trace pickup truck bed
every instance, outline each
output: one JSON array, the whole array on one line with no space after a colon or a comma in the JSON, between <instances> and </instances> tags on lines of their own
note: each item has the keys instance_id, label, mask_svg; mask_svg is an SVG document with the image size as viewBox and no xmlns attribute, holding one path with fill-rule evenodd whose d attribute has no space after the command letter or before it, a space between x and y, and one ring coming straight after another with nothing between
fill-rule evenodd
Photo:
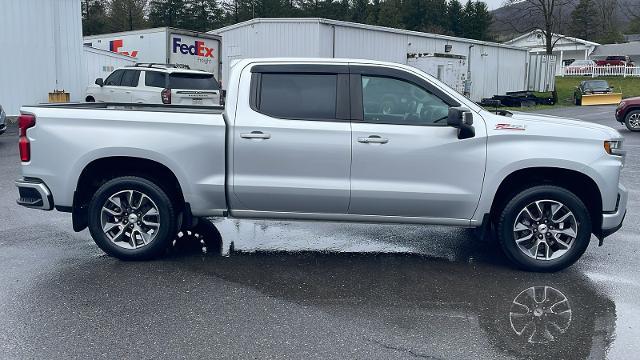
<instances>
[{"instance_id":1,"label":"pickup truck bed","mask_svg":"<svg viewBox=\"0 0 640 360\"><path fill-rule=\"evenodd\" d=\"M138 173L150 170L146 164L162 164L180 184L182 194L196 216L221 216L226 209L226 202L224 194L225 176L225 123L222 106L204 107L98 103L76 104L47 104L28 108L38 113L38 123L29 133L36 139L30 144L34 157L30 167L55 195L55 207L60 210L70 210L74 203L74 197L77 193L76 185L89 175L98 172L106 174L119 168L128 168ZM69 179L77 179L76 184L69 183ZM61 118L57 115L61 113L69 114ZM54 163L56 168L47 169Z\"/></svg>"},{"instance_id":2,"label":"pickup truck bed","mask_svg":"<svg viewBox=\"0 0 640 360\"><path fill-rule=\"evenodd\" d=\"M175 113L188 113L211 114L224 114L224 106L206 106L184 105L145 104L135 103L84 102L86 103L51 103L28 106L32 108L52 108L75 109L82 109L119 110L142 111L155 111Z\"/></svg>"}]
</instances>

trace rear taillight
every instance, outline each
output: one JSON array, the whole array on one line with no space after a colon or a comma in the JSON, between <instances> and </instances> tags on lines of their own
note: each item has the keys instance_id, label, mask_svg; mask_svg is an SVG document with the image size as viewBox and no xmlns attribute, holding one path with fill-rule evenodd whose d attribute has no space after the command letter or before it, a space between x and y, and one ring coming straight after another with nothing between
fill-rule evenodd
<instances>
[{"instance_id":1,"label":"rear taillight","mask_svg":"<svg viewBox=\"0 0 640 360\"><path fill-rule=\"evenodd\" d=\"M167 88L164 88L161 93L162 103L165 104L171 104L171 90Z\"/></svg>"},{"instance_id":2,"label":"rear taillight","mask_svg":"<svg viewBox=\"0 0 640 360\"><path fill-rule=\"evenodd\" d=\"M30 161L31 156L30 149L30 144L29 140L27 136L27 129L36 126L36 119L34 115L27 114L23 114L18 117L19 129L19 148L21 160L22 162L26 162Z\"/></svg>"}]
</instances>

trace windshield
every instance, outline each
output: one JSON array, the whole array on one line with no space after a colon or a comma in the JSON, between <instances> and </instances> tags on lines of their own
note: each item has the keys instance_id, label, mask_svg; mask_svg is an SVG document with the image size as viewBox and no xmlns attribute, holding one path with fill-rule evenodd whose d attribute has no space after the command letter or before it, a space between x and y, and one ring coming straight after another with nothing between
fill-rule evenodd
<instances>
[{"instance_id":1,"label":"windshield","mask_svg":"<svg viewBox=\"0 0 640 360\"><path fill-rule=\"evenodd\" d=\"M219 85L215 77L211 74L179 73L174 73L169 75L169 88L174 89L201 90L219 90Z\"/></svg>"},{"instance_id":2,"label":"windshield","mask_svg":"<svg viewBox=\"0 0 640 360\"><path fill-rule=\"evenodd\" d=\"M585 89L597 90L605 90L609 89L609 85L608 85L607 81L601 80L595 80L593 81L586 81L584 85Z\"/></svg>"}]
</instances>

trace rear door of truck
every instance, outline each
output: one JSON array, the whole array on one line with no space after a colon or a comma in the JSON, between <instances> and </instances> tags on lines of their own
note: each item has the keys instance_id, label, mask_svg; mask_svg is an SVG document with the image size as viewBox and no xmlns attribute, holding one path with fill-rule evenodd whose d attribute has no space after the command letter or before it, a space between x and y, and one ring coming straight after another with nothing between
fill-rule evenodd
<instances>
[{"instance_id":1,"label":"rear door of truck","mask_svg":"<svg viewBox=\"0 0 640 360\"><path fill-rule=\"evenodd\" d=\"M232 134L233 152L232 195L229 200L232 209L253 211L339 214L347 212L350 195L351 131L348 98L348 66L344 64L318 65L313 64L305 65L264 64L252 66L251 72L243 72L241 82L246 83L250 79L250 94L239 94L237 111Z\"/></svg>"}]
</instances>

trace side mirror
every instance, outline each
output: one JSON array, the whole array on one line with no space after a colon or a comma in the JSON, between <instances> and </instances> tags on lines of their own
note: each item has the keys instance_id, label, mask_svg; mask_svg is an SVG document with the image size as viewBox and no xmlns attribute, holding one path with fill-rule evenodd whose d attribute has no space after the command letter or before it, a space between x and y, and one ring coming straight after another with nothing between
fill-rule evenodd
<instances>
[{"instance_id":1,"label":"side mirror","mask_svg":"<svg viewBox=\"0 0 640 360\"><path fill-rule=\"evenodd\" d=\"M98 78L95 80L95 84L100 86L101 87L105 86L104 85L104 82L102 78Z\"/></svg>"},{"instance_id":2,"label":"side mirror","mask_svg":"<svg viewBox=\"0 0 640 360\"><path fill-rule=\"evenodd\" d=\"M465 108L459 107L450 107L448 113L447 124L450 126L458 129L458 139L464 139L471 138L475 136L475 129L473 126L473 116L470 110Z\"/></svg>"}]
</instances>

